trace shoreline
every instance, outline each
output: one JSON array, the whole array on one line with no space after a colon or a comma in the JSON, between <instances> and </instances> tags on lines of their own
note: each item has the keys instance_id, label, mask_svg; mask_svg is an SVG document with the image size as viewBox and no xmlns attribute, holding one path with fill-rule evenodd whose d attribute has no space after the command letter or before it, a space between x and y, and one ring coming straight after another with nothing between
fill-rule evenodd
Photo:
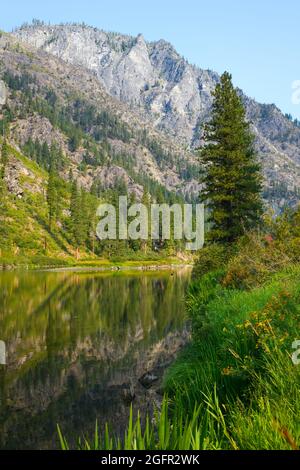
<instances>
[{"instance_id":1,"label":"shoreline","mask_svg":"<svg viewBox=\"0 0 300 470\"><path fill-rule=\"evenodd\" d=\"M143 272L148 271L161 271L178 270L188 268L192 269L193 265L191 264L171 264L167 265L142 265L134 266L136 265L128 266L102 266L98 267L80 266L69 267L49 268L37 268L36 270L40 272L102 272L118 272L139 271Z\"/></svg>"},{"instance_id":2,"label":"shoreline","mask_svg":"<svg viewBox=\"0 0 300 470\"><path fill-rule=\"evenodd\" d=\"M178 263L173 261L175 260L171 258L169 262L162 260L161 262L154 260L141 261L137 262L128 260L126 261L114 262L110 262L107 260L98 263L92 262L73 264L57 265L49 263L48 265L29 263L13 264L0 264L0 272L21 271L32 271L55 272L116 272L139 271L160 271L175 270L193 267L193 262L189 261Z\"/></svg>"}]
</instances>

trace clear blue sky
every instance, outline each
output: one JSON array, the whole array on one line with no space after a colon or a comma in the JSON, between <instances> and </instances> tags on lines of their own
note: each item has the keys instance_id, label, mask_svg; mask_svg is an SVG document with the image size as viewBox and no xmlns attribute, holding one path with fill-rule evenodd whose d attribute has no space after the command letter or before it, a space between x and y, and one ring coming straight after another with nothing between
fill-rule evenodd
<instances>
[{"instance_id":1,"label":"clear blue sky","mask_svg":"<svg viewBox=\"0 0 300 470\"><path fill-rule=\"evenodd\" d=\"M292 83L300 78L300 0L187 0L183 1L175 0L100 0L52 0L46 3L39 0L12 0L1 4L0 28L8 31L26 21L36 18L53 23L72 21L83 22L106 30L115 31L136 35L141 32L148 41L163 38L169 41L191 62L203 68L209 68L220 73L227 69L232 73L235 84L243 89L250 96L261 102L274 103L284 111L300 119L300 104L292 104Z\"/></svg>"}]
</instances>

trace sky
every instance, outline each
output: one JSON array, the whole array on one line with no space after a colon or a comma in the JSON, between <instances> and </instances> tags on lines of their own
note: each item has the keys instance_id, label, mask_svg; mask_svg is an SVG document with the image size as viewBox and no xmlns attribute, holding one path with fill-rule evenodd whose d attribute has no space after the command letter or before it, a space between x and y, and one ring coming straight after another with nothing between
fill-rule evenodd
<instances>
[{"instance_id":1,"label":"sky","mask_svg":"<svg viewBox=\"0 0 300 470\"><path fill-rule=\"evenodd\" d=\"M299 45L300 15L300 0L184 0L149 0L145 2L141 0L83 0L52 0L48 3L37 0L12 0L1 4L0 29L8 32L25 22L29 22L34 18L55 24L63 22L83 22L102 29L135 35L142 33L147 41L157 40L162 38L172 43L180 54L197 66L221 73L226 70L232 73L235 85L239 87L249 96L262 103L274 103L285 113L290 113L294 117L300 119L300 49Z\"/></svg>"}]
</instances>

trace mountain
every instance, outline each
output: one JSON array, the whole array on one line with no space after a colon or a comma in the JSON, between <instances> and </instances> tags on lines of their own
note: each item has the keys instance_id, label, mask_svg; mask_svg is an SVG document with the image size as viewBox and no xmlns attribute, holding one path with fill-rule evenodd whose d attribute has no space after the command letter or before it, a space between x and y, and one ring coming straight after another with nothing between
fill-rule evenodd
<instances>
[{"instance_id":1,"label":"mountain","mask_svg":"<svg viewBox=\"0 0 300 470\"><path fill-rule=\"evenodd\" d=\"M208 119L212 102L212 93L219 78L215 72L198 68L179 55L171 44L163 40L155 42L146 42L142 35L135 37L114 33L110 33L84 25L72 24L51 26L38 22L31 25L25 25L15 31L14 35L20 40L32 45L82 69L90 70L111 96L126 104L133 110L137 110L159 130L165 133L180 145L193 149L201 145L202 125ZM296 202L300 180L300 128L286 116L273 104L260 104L245 95L241 92L256 139L256 146L264 167L266 179L266 196L277 205L282 205L287 201Z\"/></svg>"},{"instance_id":2,"label":"mountain","mask_svg":"<svg viewBox=\"0 0 300 470\"><path fill-rule=\"evenodd\" d=\"M29 139L50 145L54 141L58 142L67 158L67 171L71 169L85 188L89 189L98 179L105 188L112 187L118 179L124 179L127 185L138 197L142 194L144 186L153 186L184 195L196 194L198 190L197 179L197 163L194 155L160 132L147 120L107 94L100 82L88 70L70 65L55 57L34 49L26 44L21 45L11 35L3 34L0 40L0 57L2 68L2 79L3 99L10 110L17 110L12 123L11 134L14 141L22 149ZM80 140L74 149L70 143L76 130ZM66 168L61 176L67 177ZM31 99L28 104L28 93ZM6 92L4 87L6 81Z\"/></svg>"},{"instance_id":3,"label":"mountain","mask_svg":"<svg viewBox=\"0 0 300 470\"><path fill-rule=\"evenodd\" d=\"M33 83L24 86L35 89L34 93L46 102L51 111L45 112L45 105L33 110L23 119L15 116L12 131L14 142L22 149L29 139L50 144L54 140L58 141L66 156L68 163L60 175L66 179L70 169L87 190L98 183L105 188L114 187L121 179L139 199L145 186L150 187L152 192L163 190L194 199L200 190L197 179L199 169L195 149L203 144L201 139L203 123L209 118L212 101L212 92L219 78L216 73L191 65L166 41L147 43L141 34L137 38L115 33L109 33L84 25L68 25L50 26L37 21L30 25L24 25L11 35L3 32L0 43L0 57L2 64L2 74L24 76ZM241 92L256 139L256 146L265 174L265 199L277 210L287 204L297 204L300 181L300 129L274 105L260 104ZM80 145L71 145L74 138L70 129L60 122L56 122L55 115L67 109L67 117L75 128L80 128ZM0 99L12 108L24 107L23 98L11 94L8 82L6 90L0 87ZM87 148L85 134L94 142Z\"/></svg>"}]
</instances>

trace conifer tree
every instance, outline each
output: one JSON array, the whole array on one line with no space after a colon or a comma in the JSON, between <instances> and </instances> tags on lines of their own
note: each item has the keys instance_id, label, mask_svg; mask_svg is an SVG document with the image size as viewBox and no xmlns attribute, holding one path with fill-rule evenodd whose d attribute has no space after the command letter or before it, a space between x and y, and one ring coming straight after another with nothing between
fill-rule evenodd
<instances>
[{"instance_id":1,"label":"conifer tree","mask_svg":"<svg viewBox=\"0 0 300 470\"><path fill-rule=\"evenodd\" d=\"M141 240L136 240L130 239L129 242L129 248L136 252L140 250L141 246ZM129 206L131 206L137 203L137 199L135 194L133 191L129 196ZM129 223L135 218L133 217L128 217L128 219Z\"/></svg>"},{"instance_id":2,"label":"conifer tree","mask_svg":"<svg viewBox=\"0 0 300 470\"><path fill-rule=\"evenodd\" d=\"M150 214L150 210L151 198L149 193L147 189L145 188L144 187L144 192L142 198L141 203L146 206L149 215L148 224L148 240L142 240L141 243L141 248L144 253L148 252L151 248L152 246L151 233Z\"/></svg>"},{"instance_id":3,"label":"conifer tree","mask_svg":"<svg viewBox=\"0 0 300 470\"><path fill-rule=\"evenodd\" d=\"M8 146L6 141L5 139L2 146L1 155L1 175L2 179L4 178L5 174L5 170L7 166L8 160L8 154L9 154L8 150Z\"/></svg>"},{"instance_id":4,"label":"conifer tree","mask_svg":"<svg viewBox=\"0 0 300 470\"><path fill-rule=\"evenodd\" d=\"M8 150L8 146L6 140L4 140L1 151L0 170L0 197L2 208L4 208L4 201L6 193L6 184L4 179L5 177L5 171L7 166L9 153Z\"/></svg>"},{"instance_id":5,"label":"conifer tree","mask_svg":"<svg viewBox=\"0 0 300 470\"><path fill-rule=\"evenodd\" d=\"M72 185L71 194L70 208L71 216L71 230L74 242L78 245L78 234L79 230L78 228L79 224L80 212L80 195L78 189L77 182L73 181Z\"/></svg>"},{"instance_id":6,"label":"conifer tree","mask_svg":"<svg viewBox=\"0 0 300 470\"><path fill-rule=\"evenodd\" d=\"M75 180L72 185L70 210L71 214L71 226L72 236L74 243L77 248L81 247L85 245L87 241L90 224L91 213L88 201L88 196L87 192L83 190L79 190Z\"/></svg>"},{"instance_id":7,"label":"conifer tree","mask_svg":"<svg viewBox=\"0 0 300 470\"><path fill-rule=\"evenodd\" d=\"M82 190L81 191L79 200L80 208L79 215L77 223L77 242L79 246L83 246L86 243L88 234L89 224L89 209L88 204L87 195L86 191Z\"/></svg>"},{"instance_id":8,"label":"conifer tree","mask_svg":"<svg viewBox=\"0 0 300 470\"><path fill-rule=\"evenodd\" d=\"M49 224L50 232L52 229L53 221L55 220L57 215L58 201L58 195L57 191L55 173L53 167L51 167L50 170L48 180L47 192L47 196L46 197L48 206Z\"/></svg>"},{"instance_id":9,"label":"conifer tree","mask_svg":"<svg viewBox=\"0 0 300 470\"><path fill-rule=\"evenodd\" d=\"M200 151L200 160L203 165L203 170L200 181L203 186L200 198L208 210L208 221L211 226L208 236L208 241L231 243L248 230L259 224L262 211L262 202L261 197L262 181L259 166L254 148L254 138L250 130L250 124L246 121L245 110L241 99L233 86L231 75L225 72L215 90L212 111L212 117L209 123L205 126L204 137L206 144Z\"/></svg>"}]
</instances>

